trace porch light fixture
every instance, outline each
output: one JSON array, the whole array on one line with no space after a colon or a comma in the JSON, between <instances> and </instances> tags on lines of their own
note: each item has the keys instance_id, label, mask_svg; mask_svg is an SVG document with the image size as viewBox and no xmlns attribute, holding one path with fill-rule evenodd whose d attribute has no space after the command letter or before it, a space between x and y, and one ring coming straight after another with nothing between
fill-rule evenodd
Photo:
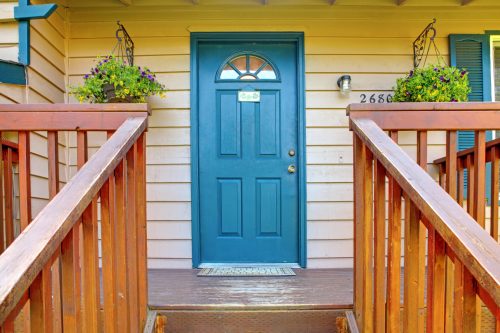
<instances>
[{"instance_id":1,"label":"porch light fixture","mask_svg":"<svg viewBox=\"0 0 500 333\"><path fill-rule=\"evenodd\" d=\"M340 89L340 93L343 95L347 95L352 90L351 83L351 76L349 75L343 75L338 79L337 84Z\"/></svg>"}]
</instances>

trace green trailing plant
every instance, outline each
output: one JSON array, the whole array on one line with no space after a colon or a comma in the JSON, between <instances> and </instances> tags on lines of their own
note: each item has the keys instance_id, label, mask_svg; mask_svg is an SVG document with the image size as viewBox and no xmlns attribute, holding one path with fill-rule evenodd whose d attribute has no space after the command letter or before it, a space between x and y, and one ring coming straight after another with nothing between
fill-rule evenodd
<instances>
[{"instance_id":1,"label":"green trailing plant","mask_svg":"<svg viewBox=\"0 0 500 333\"><path fill-rule=\"evenodd\" d=\"M103 58L98 58L98 62L95 67L91 69L90 74L86 74L82 85L70 88L70 93L74 95L80 102L101 103L114 102L121 101L142 103L146 101L146 97L154 95L159 95L163 98L166 91L165 86L157 81L156 75L147 68L124 63L122 59L111 56Z\"/></svg>"},{"instance_id":2,"label":"green trailing plant","mask_svg":"<svg viewBox=\"0 0 500 333\"><path fill-rule=\"evenodd\" d=\"M393 102L464 102L468 100L468 96L471 91L469 86L468 73L466 70L446 66L444 67L431 65L425 68L417 68L409 72L407 76L397 79L397 84L394 90Z\"/></svg>"}]
</instances>

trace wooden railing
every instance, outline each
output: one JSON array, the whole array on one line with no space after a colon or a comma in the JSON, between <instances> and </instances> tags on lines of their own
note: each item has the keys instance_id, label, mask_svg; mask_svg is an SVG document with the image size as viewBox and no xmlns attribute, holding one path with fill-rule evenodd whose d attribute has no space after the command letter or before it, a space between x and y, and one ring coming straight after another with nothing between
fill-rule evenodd
<instances>
[{"instance_id":1,"label":"wooden railing","mask_svg":"<svg viewBox=\"0 0 500 333\"><path fill-rule=\"evenodd\" d=\"M146 320L147 302L145 176L145 131L147 127L148 107L138 104L100 105L0 105L0 131L18 131L21 233L0 256L0 330L4 333L21 331L42 332L140 332ZM47 131L48 181L50 201L35 218L31 220L30 153L30 131ZM59 191L58 131L76 131L77 143L77 161L79 172ZM88 161L87 131L105 131L109 138Z\"/></svg>"},{"instance_id":2,"label":"wooden railing","mask_svg":"<svg viewBox=\"0 0 500 333\"><path fill-rule=\"evenodd\" d=\"M484 135L478 135L476 140L475 147L459 151L456 155L456 162L453 162L451 172L457 172L457 200L460 204L466 202L467 211L474 213L474 204L477 202L480 208L485 202L478 202L482 198L475 198L476 193L487 190L481 182L475 182L476 178L480 178L487 179L490 193L489 208L489 225L486 224L483 218L479 220L483 228L489 229L490 234L494 239L498 241L499 229L499 194L500 138L485 142ZM446 156L433 161L439 167L440 182L441 186L446 187L447 160ZM464 183L467 184L467 191L464 196ZM485 172L489 162L490 172ZM481 164L480 168L475 166Z\"/></svg>"},{"instance_id":3,"label":"wooden railing","mask_svg":"<svg viewBox=\"0 0 500 333\"><path fill-rule=\"evenodd\" d=\"M362 332L477 332L480 327L481 300L488 307L496 321L497 333L500 328L500 246L481 226L484 219L484 203L484 136L485 130L500 128L500 103L406 103L384 105L353 104L349 106L350 127L354 134L355 264L355 313L358 326ZM478 152L476 164L481 171L474 173L474 209L471 216L457 203L456 140L457 130L476 130ZM429 131L446 131L446 193L426 171ZM399 131L416 131L417 158L416 162L397 144Z\"/></svg>"}]
</instances>

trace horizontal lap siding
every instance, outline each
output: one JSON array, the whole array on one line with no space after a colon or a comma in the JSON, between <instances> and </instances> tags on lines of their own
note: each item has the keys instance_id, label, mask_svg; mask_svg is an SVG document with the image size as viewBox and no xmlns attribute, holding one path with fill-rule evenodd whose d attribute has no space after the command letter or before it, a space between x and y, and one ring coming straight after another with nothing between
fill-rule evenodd
<instances>
[{"instance_id":1,"label":"horizontal lap siding","mask_svg":"<svg viewBox=\"0 0 500 333\"><path fill-rule=\"evenodd\" d=\"M23 86L0 84L0 103L63 103L65 99L66 83L65 37L66 33L64 20L66 10L60 8L48 18L31 21L31 53L31 61L28 71L28 86ZM47 132L33 132L30 137L31 141L31 157L32 213L34 217L48 203L48 185ZM5 59L17 61L18 53L17 47L18 37L17 23L0 23L0 59ZM61 187L67 180L66 158L67 154L67 133L59 133L59 155L60 161L59 166ZM12 48L4 48L6 43L15 43L16 46L13 59L9 57ZM7 139L17 141L17 135L6 132L3 136ZM33 4L44 3L44 1L32 1Z\"/></svg>"},{"instance_id":2,"label":"horizontal lap siding","mask_svg":"<svg viewBox=\"0 0 500 333\"><path fill-rule=\"evenodd\" d=\"M352 135L349 131L344 108L350 103L360 101L360 94L389 94L397 79L412 67L412 42L428 22L421 19L376 21L376 19L334 20L287 19L281 16L269 23L256 14L245 16L245 22L224 19L184 19L186 15L170 20L160 17L160 13L148 12L151 16L122 11L120 17L135 43L136 63L142 66L146 65L159 74L159 78L169 89L166 99L152 98L151 103L153 108L147 140L147 196L150 268L191 268L191 234L190 123L189 119L190 97L190 49L189 31L305 31L307 152L308 267L351 267L353 242L352 221L353 216L352 203ZM82 75L88 72L95 56L107 54L114 46L115 16L98 11L82 11L72 16L71 35L69 42L69 82L73 84L82 82ZM498 22L494 20L474 21L457 21L439 17L439 37L435 40L442 54L448 57L448 42L446 37L450 33L471 33L498 28ZM429 161L443 154L444 133L432 133L429 137ZM351 74L353 91L348 98L340 96L336 82L341 74ZM415 133L401 133L400 141L411 156L416 157Z\"/></svg>"}]
</instances>

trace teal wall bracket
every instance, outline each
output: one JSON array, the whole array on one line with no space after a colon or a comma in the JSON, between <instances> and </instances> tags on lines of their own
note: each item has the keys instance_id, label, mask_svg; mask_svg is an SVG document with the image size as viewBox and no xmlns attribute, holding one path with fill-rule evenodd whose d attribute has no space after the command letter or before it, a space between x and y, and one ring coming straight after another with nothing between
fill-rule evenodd
<instances>
[{"instance_id":1,"label":"teal wall bracket","mask_svg":"<svg viewBox=\"0 0 500 333\"><path fill-rule=\"evenodd\" d=\"M18 63L4 60L0 60L0 82L3 83L25 85L27 81L26 74L26 68L30 63L30 20L35 19L40 19L49 17L57 8L56 4L31 5L29 0L19 0L18 6L14 7L14 17L18 22L19 43L18 46Z\"/></svg>"},{"instance_id":2,"label":"teal wall bracket","mask_svg":"<svg viewBox=\"0 0 500 333\"><path fill-rule=\"evenodd\" d=\"M19 21L19 54L18 59L19 63L26 65L30 65L30 19L36 19L47 18L57 9L57 4L30 5L30 0L19 0L18 6L14 7L14 18Z\"/></svg>"}]
</instances>

